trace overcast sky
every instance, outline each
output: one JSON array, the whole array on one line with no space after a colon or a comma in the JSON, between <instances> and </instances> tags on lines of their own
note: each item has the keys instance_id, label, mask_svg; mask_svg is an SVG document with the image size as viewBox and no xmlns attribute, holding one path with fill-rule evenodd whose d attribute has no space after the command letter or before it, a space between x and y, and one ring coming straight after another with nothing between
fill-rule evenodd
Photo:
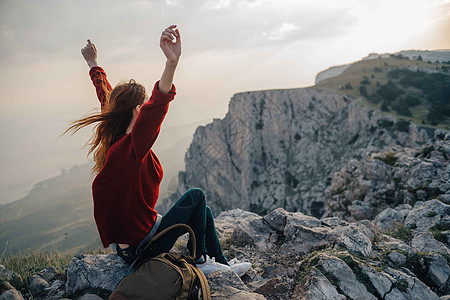
<instances>
[{"instance_id":1,"label":"overcast sky","mask_svg":"<svg viewBox=\"0 0 450 300\"><path fill-rule=\"evenodd\" d=\"M113 86L121 80L133 78L150 89L162 73L165 59L159 47L159 38L162 30L173 23L178 26L182 40L182 55L175 78L178 93L164 122L168 127L200 120L208 120L225 117L230 99L237 92L266 89L303 87L313 85L316 73L329 67L359 60L372 52L382 53L413 49L450 49L450 0L444 0L346 0L342 1L328 0L303 1L295 0L218 0L212 1L190 0L140 1L40 1L0 0L0 107L1 160L0 165L0 204L21 198L36 182L59 173L60 169L85 162L87 149L80 149L89 136L89 131L70 137L57 138L70 122L99 107L88 74L89 70L80 53L88 38L95 43L99 53L99 64L104 67Z\"/></svg>"}]
</instances>

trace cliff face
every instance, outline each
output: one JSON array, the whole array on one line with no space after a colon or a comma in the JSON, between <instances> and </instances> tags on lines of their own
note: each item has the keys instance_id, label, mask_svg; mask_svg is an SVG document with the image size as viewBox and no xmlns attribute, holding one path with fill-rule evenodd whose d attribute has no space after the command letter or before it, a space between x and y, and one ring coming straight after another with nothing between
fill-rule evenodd
<instances>
[{"instance_id":1,"label":"cliff face","mask_svg":"<svg viewBox=\"0 0 450 300\"><path fill-rule=\"evenodd\" d=\"M420 146L432 140L436 134L433 129L420 128L405 121L387 117L357 104L357 100L340 95L309 88L301 89L272 90L238 93L231 99L228 112L224 119L216 119L210 124L197 128L191 145L185 157L186 169L179 174L178 192L170 197L172 203L191 187L200 187L206 192L208 204L216 214L229 209L240 208L262 214L280 206L289 211L299 211L318 217L324 213L324 192L331 183L333 174L351 159L359 159L369 152L377 151L393 145L410 146Z\"/></svg>"}]
</instances>

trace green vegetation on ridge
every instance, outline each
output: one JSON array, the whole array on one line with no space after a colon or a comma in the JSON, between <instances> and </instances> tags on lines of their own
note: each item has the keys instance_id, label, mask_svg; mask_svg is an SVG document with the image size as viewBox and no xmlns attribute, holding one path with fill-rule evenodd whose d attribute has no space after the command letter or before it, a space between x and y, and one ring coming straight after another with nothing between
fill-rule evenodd
<instances>
[{"instance_id":1,"label":"green vegetation on ridge","mask_svg":"<svg viewBox=\"0 0 450 300\"><path fill-rule=\"evenodd\" d=\"M364 60L354 63L341 74L324 80L316 84L314 88L329 90L361 99L362 104L399 118L403 118L420 125L425 124L448 130L450 129L450 62L438 63L425 62L421 60L411 60L403 56L391 55L391 58L383 58Z\"/></svg>"}]
</instances>

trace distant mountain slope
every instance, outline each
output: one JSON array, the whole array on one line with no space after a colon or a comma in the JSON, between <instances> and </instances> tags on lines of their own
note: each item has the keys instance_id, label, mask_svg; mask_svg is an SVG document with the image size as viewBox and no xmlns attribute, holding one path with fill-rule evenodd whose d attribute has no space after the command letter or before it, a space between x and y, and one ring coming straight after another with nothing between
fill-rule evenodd
<instances>
[{"instance_id":1,"label":"distant mountain slope","mask_svg":"<svg viewBox=\"0 0 450 300\"><path fill-rule=\"evenodd\" d=\"M20 249L57 249L61 250L74 249L82 249L101 246L93 219L93 210L91 192L91 185L92 179L89 178L91 163L79 166L75 166L63 174L38 183L26 197L18 201L0 207L0 251L14 252Z\"/></svg>"},{"instance_id":2,"label":"distant mountain slope","mask_svg":"<svg viewBox=\"0 0 450 300\"><path fill-rule=\"evenodd\" d=\"M91 187L92 183L91 173L92 161L83 165L74 167L58 176L37 183L29 194L22 199L5 205L0 206L0 253L7 252L14 252L18 250L33 249L58 249L62 251L69 249L76 250L83 250L87 248L97 248L101 246L93 216L93 208ZM160 197L158 203L168 196L167 188L172 181L172 191L176 188L177 183L175 177L184 166L184 155L192 139L193 133L201 121L196 121L191 123L162 129L156 143L153 148L162 164L164 172L164 177L160 187Z\"/></svg>"}]
</instances>

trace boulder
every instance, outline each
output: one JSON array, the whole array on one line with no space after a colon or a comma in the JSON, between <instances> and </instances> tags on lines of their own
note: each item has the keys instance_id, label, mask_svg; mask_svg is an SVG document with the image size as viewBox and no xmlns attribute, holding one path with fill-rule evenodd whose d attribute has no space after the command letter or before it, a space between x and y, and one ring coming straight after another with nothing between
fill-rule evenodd
<instances>
[{"instance_id":1,"label":"boulder","mask_svg":"<svg viewBox=\"0 0 450 300\"><path fill-rule=\"evenodd\" d=\"M128 267L119 256L115 254L99 255L91 255L77 254L68 265L67 272L66 292L70 295L76 292L93 289L100 289L112 292L115 288L117 284L126 274Z\"/></svg>"}]
</instances>

